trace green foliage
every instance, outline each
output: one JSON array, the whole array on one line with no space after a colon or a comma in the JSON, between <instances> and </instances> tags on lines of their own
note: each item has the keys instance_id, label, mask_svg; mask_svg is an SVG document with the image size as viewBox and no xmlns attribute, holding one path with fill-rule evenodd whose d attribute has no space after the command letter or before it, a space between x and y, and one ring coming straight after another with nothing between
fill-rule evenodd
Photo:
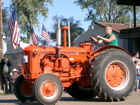
<instances>
[{"instance_id":1,"label":"green foliage","mask_svg":"<svg viewBox=\"0 0 140 105\"><path fill-rule=\"evenodd\" d=\"M56 29L54 32L49 32L51 39L53 39L55 42L56 40L57 27L58 25L57 24L58 20L66 19L67 20L70 22L70 29L71 41L72 43L75 39L76 38L81 35L84 31L84 29L80 27L81 24L79 20L75 21L73 17L71 17L67 19L61 16L62 17L54 16L53 19L54 23L53 28ZM62 40L61 38L62 44L63 46L63 33L61 30Z\"/></svg>"},{"instance_id":2,"label":"green foliage","mask_svg":"<svg viewBox=\"0 0 140 105\"><path fill-rule=\"evenodd\" d=\"M14 8L18 9L17 10L18 16L18 21L20 29L20 32L26 34L28 39L29 39L29 38L31 34L31 30L33 26L36 27L37 27L39 23L38 18L40 16L44 16L42 17L47 18L48 10L48 4L52 4L52 0L10 0L12 1L11 8L15 9Z\"/></svg>"},{"instance_id":3,"label":"green foliage","mask_svg":"<svg viewBox=\"0 0 140 105\"><path fill-rule=\"evenodd\" d=\"M26 37L21 37L21 40L25 43L31 43L29 42L30 40Z\"/></svg>"},{"instance_id":4,"label":"green foliage","mask_svg":"<svg viewBox=\"0 0 140 105\"><path fill-rule=\"evenodd\" d=\"M118 23L128 23L131 18L132 20L133 16L133 7L131 6L118 5L116 4L116 0L78 0L74 2L81 6L81 9L87 9L88 11L88 13L86 19L88 21L95 22L93 21L99 22L97 21L102 22ZM139 10L139 8L136 9Z\"/></svg>"},{"instance_id":5,"label":"green foliage","mask_svg":"<svg viewBox=\"0 0 140 105\"><path fill-rule=\"evenodd\" d=\"M10 35L10 33L8 23L8 8L3 8L2 11L2 17L3 27L3 31L6 37L9 37Z\"/></svg>"}]
</instances>

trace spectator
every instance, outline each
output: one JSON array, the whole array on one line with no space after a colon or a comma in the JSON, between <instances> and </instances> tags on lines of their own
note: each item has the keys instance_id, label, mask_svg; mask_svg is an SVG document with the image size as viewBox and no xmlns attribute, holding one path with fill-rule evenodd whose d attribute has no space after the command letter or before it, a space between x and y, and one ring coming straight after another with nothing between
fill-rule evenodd
<instances>
[{"instance_id":1,"label":"spectator","mask_svg":"<svg viewBox=\"0 0 140 105\"><path fill-rule=\"evenodd\" d=\"M135 60L134 62L136 65L137 75L136 79L137 77L136 83L135 91L136 89L136 91L140 91L139 86L140 81L139 83L140 79L140 60Z\"/></svg>"},{"instance_id":2,"label":"spectator","mask_svg":"<svg viewBox=\"0 0 140 105\"><path fill-rule=\"evenodd\" d=\"M14 84L17 77L19 76L18 71L15 67L12 72L11 78L12 80L12 84Z\"/></svg>"},{"instance_id":3,"label":"spectator","mask_svg":"<svg viewBox=\"0 0 140 105\"><path fill-rule=\"evenodd\" d=\"M12 89L14 92L14 84L17 77L19 76L18 71L16 68L14 68L11 75L12 83Z\"/></svg>"},{"instance_id":4,"label":"spectator","mask_svg":"<svg viewBox=\"0 0 140 105\"><path fill-rule=\"evenodd\" d=\"M12 92L12 84L10 74L10 68L11 64L7 57L5 55L4 57L1 61L1 72L2 76L5 86L5 93L7 94L11 94ZM9 82L9 86L8 84Z\"/></svg>"},{"instance_id":5,"label":"spectator","mask_svg":"<svg viewBox=\"0 0 140 105\"><path fill-rule=\"evenodd\" d=\"M133 61L137 60L139 57L139 52L134 51L132 55L132 57Z\"/></svg>"},{"instance_id":6,"label":"spectator","mask_svg":"<svg viewBox=\"0 0 140 105\"><path fill-rule=\"evenodd\" d=\"M2 74L2 70L0 70L0 80L1 86L1 90L4 90L4 84ZM0 69L1 67L1 62L0 64Z\"/></svg>"}]
</instances>

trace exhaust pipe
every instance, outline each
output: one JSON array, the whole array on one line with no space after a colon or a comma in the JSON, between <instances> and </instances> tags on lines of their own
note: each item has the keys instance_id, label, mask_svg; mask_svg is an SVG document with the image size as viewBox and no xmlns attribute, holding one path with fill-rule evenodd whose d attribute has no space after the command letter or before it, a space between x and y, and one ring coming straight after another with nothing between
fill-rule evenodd
<instances>
[{"instance_id":1,"label":"exhaust pipe","mask_svg":"<svg viewBox=\"0 0 140 105\"><path fill-rule=\"evenodd\" d=\"M71 43L70 36L70 22L68 20L68 46L71 47Z\"/></svg>"},{"instance_id":2,"label":"exhaust pipe","mask_svg":"<svg viewBox=\"0 0 140 105\"><path fill-rule=\"evenodd\" d=\"M60 53L61 41L61 32L60 21L58 21L57 36L56 35L57 43L56 41L57 50L56 48L57 57L59 58L60 57Z\"/></svg>"}]
</instances>

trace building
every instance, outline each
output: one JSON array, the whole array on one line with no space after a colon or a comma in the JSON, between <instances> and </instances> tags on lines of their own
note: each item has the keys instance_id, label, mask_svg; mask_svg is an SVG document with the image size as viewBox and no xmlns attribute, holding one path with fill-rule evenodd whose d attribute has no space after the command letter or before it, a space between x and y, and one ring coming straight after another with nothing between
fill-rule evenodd
<instances>
[{"instance_id":1,"label":"building","mask_svg":"<svg viewBox=\"0 0 140 105\"><path fill-rule=\"evenodd\" d=\"M134 27L130 29L129 28L120 30L120 38L124 40L127 40L128 46L128 51L132 53L134 51L138 51L140 54L140 25L139 27L136 23L136 6L140 6L140 0L117 0L117 4L120 5L126 5L133 6L133 15L134 23Z\"/></svg>"},{"instance_id":2,"label":"building","mask_svg":"<svg viewBox=\"0 0 140 105\"><path fill-rule=\"evenodd\" d=\"M19 69L20 67L17 65L22 65L23 61L23 49L28 46L29 46L29 44L21 42L20 41L20 46L16 49L12 49L12 45L10 43L7 47L7 51L6 49L5 55L9 56L8 57L8 58L12 64L11 71L14 67L15 68Z\"/></svg>"},{"instance_id":3,"label":"building","mask_svg":"<svg viewBox=\"0 0 140 105\"><path fill-rule=\"evenodd\" d=\"M73 43L73 45L78 46L82 43L89 42L91 42L94 46L94 43L90 40L89 36L93 35L97 35L104 36L106 34L105 31L105 26L108 24L112 25L113 27L113 32L116 36L118 40L119 46L124 48L124 49L128 50L129 46L128 48L128 40L126 39L121 39L120 36L120 30L123 29L129 28L133 27L129 24L125 25L127 24L119 24L113 23L109 23L96 22L95 21L94 26L93 28L89 28L86 32L76 39ZM97 48L101 46L103 45L97 45L96 49Z\"/></svg>"}]
</instances>

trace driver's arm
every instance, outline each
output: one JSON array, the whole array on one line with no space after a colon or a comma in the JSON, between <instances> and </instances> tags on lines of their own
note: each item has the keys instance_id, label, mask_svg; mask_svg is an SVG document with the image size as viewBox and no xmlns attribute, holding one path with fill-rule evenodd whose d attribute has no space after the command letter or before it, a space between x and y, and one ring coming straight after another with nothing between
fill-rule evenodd
<instances>
[{"instance_id":1,"label":"driver's arm","mask_svg":"<svg viewBox=\"0 0 140 105\"><path fill-rule=\"evenodd\" d=\"M98 40L91 36L90 37L90 38L94 43L99 44L103 42L104 41L100 39Z\"/></svg>"},{"instance_id":2,"label":"driver's arm","mask_svg":"<svg viewBox=\"0 0 140 105\"><path fill-rule=\"evenodd\" d=\"M99 38L103 41L107 42L108 43L112 42L115 38L115 36L113 34L109 39L103 38L105 37L97 36L97 38Z\"/></svg>"}]
</instances>

